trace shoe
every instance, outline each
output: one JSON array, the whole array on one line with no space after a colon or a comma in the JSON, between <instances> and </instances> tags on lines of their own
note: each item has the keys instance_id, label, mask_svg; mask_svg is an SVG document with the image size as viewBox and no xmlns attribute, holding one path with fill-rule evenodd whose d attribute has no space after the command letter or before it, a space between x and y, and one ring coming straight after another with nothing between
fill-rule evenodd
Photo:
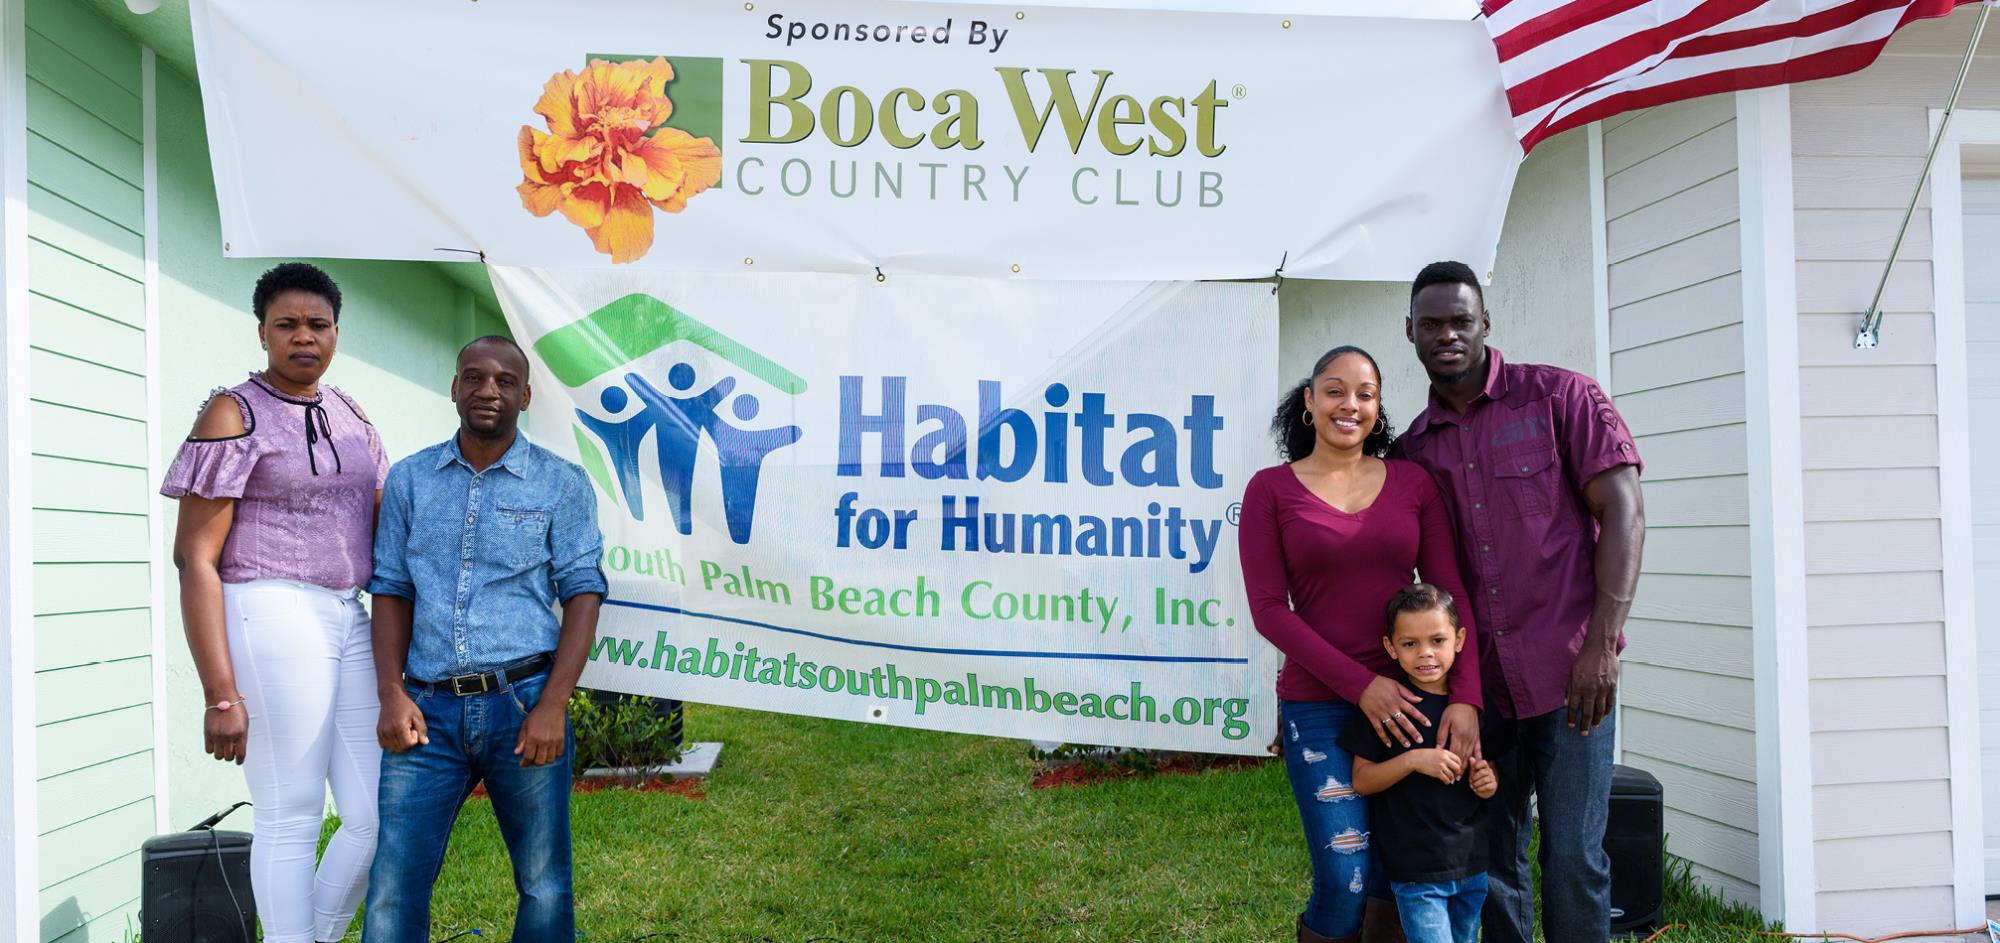
<instances>
[{"instance_id":1,"label":"shoe","mask_svg":"<svg viewBox=\"0 0 2000 943\"><path fill-rule=\"evenodd\" d=\"M1361 936L1359 932L1342 937L1329 937L1311 930L1305 926L1301 915L1296 922L1296 938L1299 943L1359 943Z\"/></svg>"},{"instance_id":2,"label":"shoe","mask_svg":"<svg viewBox=\"0 0 2000 943\"><path fill-rule=\"evenodd\" d=\"M1406 938L1394 900L1370 897L1366 901L1359 936L1360 943L1406 943Z\"/></svg>"}]
</instances>

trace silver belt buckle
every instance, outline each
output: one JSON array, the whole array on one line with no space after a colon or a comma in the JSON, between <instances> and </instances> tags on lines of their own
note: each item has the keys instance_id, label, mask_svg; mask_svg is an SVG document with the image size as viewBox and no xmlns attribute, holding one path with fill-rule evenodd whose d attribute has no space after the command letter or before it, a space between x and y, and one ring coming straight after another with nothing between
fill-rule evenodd
<instances>
[{"instance_id":1,"label":"silver belt buckle","mask_svg":"<svg viewBox=\"0 0 2000 943\"><path fill-rule=\"evenodd\" d=\"M490 690L490 673L455 676L450 679L451 686L454 694L461 697L474 694L485 693ZM473 681L478 682L478 688L474 690L466 690L465 683Z\"/></svg>"}]
</instances>

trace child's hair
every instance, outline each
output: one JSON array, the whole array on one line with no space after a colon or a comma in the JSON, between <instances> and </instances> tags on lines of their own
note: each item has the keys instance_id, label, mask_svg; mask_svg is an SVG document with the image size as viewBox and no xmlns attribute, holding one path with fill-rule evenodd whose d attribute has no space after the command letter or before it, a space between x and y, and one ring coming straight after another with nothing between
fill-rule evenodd
<instances>
[{"instance_id":1,"label":"child's hair","mask_svg":"<svg viewBox=\"0 0 2000 943\"><path fill-rule=\"evenodd\" d=\"M1462 628L1454 599L1450 593L1435 585L1418 581L1399 590L1390 599L1386 607L1385 635L1393 636L1396 621L1401 614L1440 611L1444 613L1454 628Z\"/></svg>"}]
</instances>

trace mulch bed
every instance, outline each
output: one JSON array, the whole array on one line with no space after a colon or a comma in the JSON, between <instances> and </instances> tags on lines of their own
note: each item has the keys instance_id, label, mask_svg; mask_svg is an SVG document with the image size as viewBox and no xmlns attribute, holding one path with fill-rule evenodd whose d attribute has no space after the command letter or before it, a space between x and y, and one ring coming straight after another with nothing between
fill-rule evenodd
<instances>
[{"instance_id":1,"label":"mulch bed","mask_svg":"<svg viewBox=\"0 0 2000 943\"><path fill-rule=\"evenodd\" d=\"M1209 770L1252 769L1273 761L1270 757L1248 756L1221 756L1209 754L1175 754L1158 761L1149 770L1097 760L1080 759L1063 761L1040 769L1031 781L1031 787L1037 789L1090 785L1105 781L1161 775L1191 774Z\"/></svg>"},{"instance_id":2,"label":"mulch bed","mask_svg":"<svg viewBox=\"0 0 2000 943\"><path fill-rule=\"evenodd\" d=\"M704 782L698 779L676 779L650 777L640 781L605 778L586 779L579 776L573 779L572 794L592 793L613 789L642 792L663 792L698 801L707 800ZM487 798L486 786L482 783L476 786L472 794L472 798Z\"/></svg>"}]
</instances>

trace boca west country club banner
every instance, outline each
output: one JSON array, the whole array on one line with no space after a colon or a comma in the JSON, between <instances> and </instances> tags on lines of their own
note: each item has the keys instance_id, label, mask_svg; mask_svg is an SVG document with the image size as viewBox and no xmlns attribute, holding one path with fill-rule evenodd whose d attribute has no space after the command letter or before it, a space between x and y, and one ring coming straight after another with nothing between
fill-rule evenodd
<instances>
[{"instance_id":1,"label":"boca west country club banner","mask_svg":"<svg viewBox=\"0 0 2000 943\"><path fill-rule=\"evenodd\" d=\"M663 275L601 269L561 272L492 266L493 282L514 333L534 357L529 421L536 441L582 464L596 484L610 590L585 685L791 713L1033 739L1253 754L1273 740L1275 654L1249 623L1236 548L1237 502L1248 474L1273 457L1265 429L1275 378L1276 299L1265 285L1192 283L1002 282L930 276Z\"/></svg>"},{"instance_id":2,"label":"boca west country club banner","mask_svg":"<svg viewBox=\"0 0 2000 943\"><path fill-rule=\"evenodd\" d=\"M568 0L560 5L426 0L193 0L193 27L227 254L461 260L473 249L495 263L569 268L612 263L681 271L909 272L1056 279L1204 279L1270 276L1402 281L1438 257L1490 268L1518 160L1491 42L1475 21L999 6L951 3Z\"/></svg>"}]
</instances>

